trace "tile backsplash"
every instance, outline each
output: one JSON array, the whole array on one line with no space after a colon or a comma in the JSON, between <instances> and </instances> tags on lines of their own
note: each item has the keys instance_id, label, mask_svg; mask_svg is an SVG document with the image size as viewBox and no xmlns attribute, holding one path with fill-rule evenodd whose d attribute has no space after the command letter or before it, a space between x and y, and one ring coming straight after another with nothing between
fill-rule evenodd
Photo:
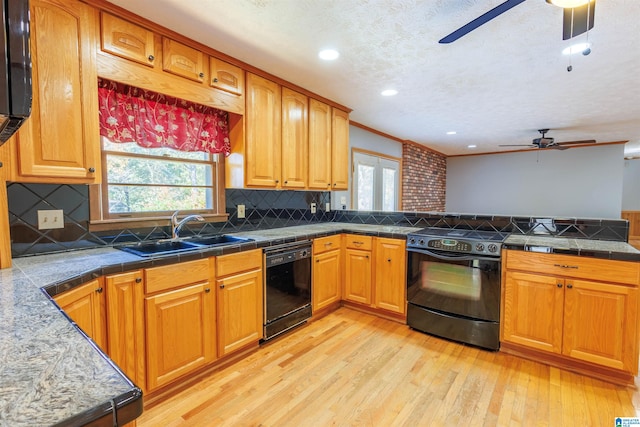
<instances>
[{"instance_id":1,"label":"tile backsplash","mask_svg":"<svg viewBox=\"0 0 640 427\"><path fill-rule=\"evenodd\" d=\"M290 191L229 189L225 192L228 221L218 223L188 223L183 229L183 235L228 233L331 221L353 223L426 227L433 226L438 227L504 231L522 234L547 234L561 237L617 241L628 241L628 222L624 220L565 218L534 218L530 217L442 213L438 212L401 212L325 211L326 204L330 202L331 192L311 191ZM31 184L12 183L7 186L12 249L13 257L72 250L105 245L165 238L170 237L170 226L95 232L89 231L89 187L84 185ZM37 210L63 209L64 213L64 229L38 230ZM237 207L241 204L245 205L245 218L237 218ZM310 203L316 203L317 209L315 215L310 212Z\"/></svg>"}]
</instances>

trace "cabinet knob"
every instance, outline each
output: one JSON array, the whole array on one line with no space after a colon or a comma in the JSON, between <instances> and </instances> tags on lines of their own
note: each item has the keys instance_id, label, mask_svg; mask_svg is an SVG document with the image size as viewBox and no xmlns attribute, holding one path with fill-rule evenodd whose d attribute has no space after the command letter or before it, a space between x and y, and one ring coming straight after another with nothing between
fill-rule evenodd
<instances>
[{"instance_id":1,"label":"cabinet knob","mask_svg":"<svg viewBox=\"0 0 640 427\"><path fill-rule=\"evenodd\" d=\"M276 179L275 182L277 185L279 182L279 180Z\"/></svg>"},{"instance_id":2,"label":"cabinet knob","mask_svg":"<svg viewBox=\"0 0 640 427\"><path fill-rule=\"evenodd\" d=\"M222 283L220 286L220 289L224 289L225 287L224 283L223 285Z\"/></svg>"},{"instance_id":3,"label":"cabinet knob","mask_svg":"<svg viewBox=\"0 0 640 427\"><path fill-rule=\"evenodd\" d=\"M218 82L218 78L217 77L213 79L213 83L217 83Z\"/></svg>"},{"instance_id":4,"label":"cabinet knob","mask_svg":"<svg viewBox=\"0 0 640 427\"><path fill-rule=\"evenodd\" d=\"M135 279L135 283L140 283L142 282L142 278L138 277Z\"/></svg>"},{"instance_id":5,"label":"cabinet knob","mask_svg":"<svg viewBox=\"0 0 640 427\"><path fill-rule=\"evenodd\" d=\"M210 293L210 288L205 288L205 293Z\"/></svg>"},{"instance_id":6,"label":"cabinet knob","mask_svg":"<svg viewBox=\"0 0 640 427\"><path fill-rule=\"evenodd\" d=\"M0 163L0 167L3 167L3 163L1 161Z\"/></svg>"},{"instance_id":7,"label":"cabinet knob","mask_svg":"<svg viewBox=\"0 0 640 427\"><path fill-rule=\"evenodd\" d=\"M331 184L329 183L328 182L327 187L331 187Z\"/></svg>"},{"instance_id":8,"label":"cabinet knob","mask_svg":"<svg viewBox=\"0 0 640 427\"><path fill-rule=\"evenodd\" d=\"M96 290L96 293L101 293L103 292L103 288L102 287L98 287Z\"/></svg>"},{"instance_id":9,"label":"cabinet knob","mask_svg":"<svg viewBox=\"0 0 640 427\"><path fill-rule=\"evenodd\" d=\"M201 72L197 75L201 78L205 77L204 76L204 73L202 72Z\"/></svg>"},{"instance_id":10,"label":"cabinet knob","mask_svg":"<svg viewBox=\"0 0 640 427\"><path fill-rule=\"evenodd\" d=\"M285 186L287 183L288 185L288 180L284 181Z\"/></svg>"},{"instance_id":11,"label":"cabinet knob","mask_svg":"<svg viewBox=\"0 0 640 427\"><path fill-rule=\"evenodd\" d=\"M574 288L573 287L573 285L571 284L567 284L567 288L570 289Z\"/></svg>"},{"instance_id":12,"label":"cabinet knob","mask_svg":"<svg viewBox=\"0 0 640 427\"><path fill-rule=\"evenodd\" d=\"M321 261L318 259L316 259L316 263L319 263Z\"/></svg>"},{"instance_id":13,"label":"cabinet knob","mask_svg":"<svg viewBox=\"0 0 640 427\"><path fill-rule=\"evenodd\" d=\"M89 167L88 170L90 173L95 173L96 171L97 170L93 167Z\"/></svg>"},{"instance_id":14,"label":"cabinet knob","mask_svg":"<svg viewBox=\"0 0 640 427\"><path fill-rule=\"evenodd\" d=\"M333 185L334 187L337 186L337 183L334 183Z\"/></svg>"},{"instance_id":15,"label":"cabinet knob","mask_svg":"<svg viewBox=\"0 0 640 427\"><path fill-rule=\"evenodd\" d=\"M369 255L366 255L366 259L369 259Z\"/></svg>"},{"instance_id":16,"label":"cabinet knob","mask_svg":"<svg viewBox=\"0 0 640 427\"><path fill-rule=\"evenodd\" d=\"M564 287L563 286L561 283L557 283L557 287L560 288Z\"/></svg>"},{"instance_id":17,"label":"cabinet knob","mask_svg":"<svg viewBox=\"0 0 640 427\"><path fill-rule=\"evenodd\" d=\"M149 54L148 59L150 62L155 60L155 56L154 55L150 55Z\"/></svg>"},{"instance_id":18,"label":"cabinet knob","mask_svg":"<svg viewBox=\"0 0 640 427\"><path fill-rule=\"evenodd\" d=\"M389 259L386 260L389 262L391 262L392 261L390 257Z\"/></svg>"}]
</instances>

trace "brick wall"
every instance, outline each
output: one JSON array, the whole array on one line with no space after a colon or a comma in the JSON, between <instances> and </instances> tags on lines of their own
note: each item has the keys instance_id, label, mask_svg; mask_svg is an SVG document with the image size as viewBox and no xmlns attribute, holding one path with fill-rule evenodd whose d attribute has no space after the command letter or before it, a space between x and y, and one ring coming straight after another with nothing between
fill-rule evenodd
<instances>
[{"instance_id":1,"label":"brick wall","mask_svg":"<svg viewBox=\"0 0 640 427\"><path fill-rule=\"evenodd\" d=\"M435 211L444 212L445 208L446 178L446 157L440 154L410 142L404 142L403 147L402 184L402 211Z\"/></svg>"}]
</instances>

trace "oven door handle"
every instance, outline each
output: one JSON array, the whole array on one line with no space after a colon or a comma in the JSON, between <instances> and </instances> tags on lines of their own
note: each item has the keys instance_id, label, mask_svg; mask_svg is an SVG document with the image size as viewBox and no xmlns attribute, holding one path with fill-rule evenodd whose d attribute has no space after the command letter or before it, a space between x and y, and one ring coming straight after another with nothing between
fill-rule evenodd
<instances>
[{"instance_id":1,"label":"oven door handle","mask_svg":"<svg viewBox=\"0 0 640 427\"><path fill-rule=\"evenodd\" d=\"M406 252L413 252L435 257L435 258L443 260L471 261L474 260L487 261L500 262L500 257L487 257L472 255L446 255L428 250L422 249L412 248L408 248Z\"/></svg>"}]
</instances>

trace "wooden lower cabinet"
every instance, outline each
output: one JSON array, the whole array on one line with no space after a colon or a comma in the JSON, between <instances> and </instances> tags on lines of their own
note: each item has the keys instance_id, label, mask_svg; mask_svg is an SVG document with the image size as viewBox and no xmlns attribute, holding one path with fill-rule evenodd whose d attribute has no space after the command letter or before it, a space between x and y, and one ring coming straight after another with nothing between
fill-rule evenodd
<instances>
[{"instance_id":1,"label":"wooden lower cabinet","mask_svg":"<svg viewBox=\"0 0 640 427\"><path fill-rule=\"evenodd\" d=\"M256 250L221 256L215 258L217 297L218 341L218 355L221 357L252 343L258 342L263 336L263 291L262 250Z\"/></svg>"},{"instance_id":2,"label":"wooden lower cabinet","mask_svg":"<svg viewBox=\"0 0 640 427\"><path fill-rule=\"evenodd\" d=\"M374 252L375 256L374 271L374 305L378 308L400 314L406 314L406 240L383 238L374 238Z\"/></svg>"},{"instance_id":3,"label":"wooden lower cabinet","mask_svg":"<svg viewBox=\"0 0 640 427\"><path fill-rule=\"evenodd\" d=\"M312 309L315 314L320 310L340 302L342 295L341 289L342 279L342 262L341 239L340 235L332 236L314 239L313 244L312 285Z\"/></svg>"},{"instance_id":4,"label":"wooden lower cabinet","mask_svg":"<svg viewBox=\"0 0 640 427\"><path fill-rule=\"evenodd\" d=\"M372 301L372 284L371 280L372 274L371 251L352 249L347 248L345 251L345 268L344 291L344 299L350 301L362 304L371 305Z\"/></svg>"},{"instance_id":5,"label":"wooden lower cabinet","mask_svg":"<svg viewBox=\"0 0 640 427\"><path fill-rule=\"evenodd\" d=\"M107 307L108 355L137 386L146 391L145 333L144 316L144 291L143 270L138 270L124 273L106 276L105 280L106 302Z\"/></svg>"},{"instance_id":6,"label":"wooden lower cabinet","mask_svg":"<svg viewBox=\"0 0 640 427\"><path fill-rule=\"evenodd\" d=\"M626 374L627 380L638 374L638 291L637 282L640 269L634 262L592 260L588 258L556 255L544 255L515 251L505 251L504 262L501 333L502 349L512 350L511 344L517 345L516 350L522 352L530 349L539 353L531 353L533 357L546 354L553 355L550 360L569 368L575 365L584 371L590 366L607 368ZM585 275L598 262L606 273L596 274L594 280L572 277ZM566 269L566 277L555 274L540 274L554 268ZM615 375L613 371L600 370L600 376ZM517 271L525 266L534 272Z\"/></svg>"},{"instance_id":7,"label":"wooden lower cabinet","mask_svg":"<svg viewBox=\"0 0 640 427\"><path fill-rule=\"evenodd\" d=\"M108 352L107 339L106 316L105 293L103 292L102 279L100 278L87 283L56 296L54 299L60 307L104 352Z\"/></svg>"},{"instance_id":8,"label":"wooden lower cabinet","mask_svg":"<svg viewBox=\"0 0 640 427\"><path fill-rule=\"evenodd\" d=\"M149 391L166 384L181 376L207 364L215 359L216 354L215 341L215 295L208 281L153 295L145 298L147 348L147 383Z\"/></svg>"}]
</instances>

